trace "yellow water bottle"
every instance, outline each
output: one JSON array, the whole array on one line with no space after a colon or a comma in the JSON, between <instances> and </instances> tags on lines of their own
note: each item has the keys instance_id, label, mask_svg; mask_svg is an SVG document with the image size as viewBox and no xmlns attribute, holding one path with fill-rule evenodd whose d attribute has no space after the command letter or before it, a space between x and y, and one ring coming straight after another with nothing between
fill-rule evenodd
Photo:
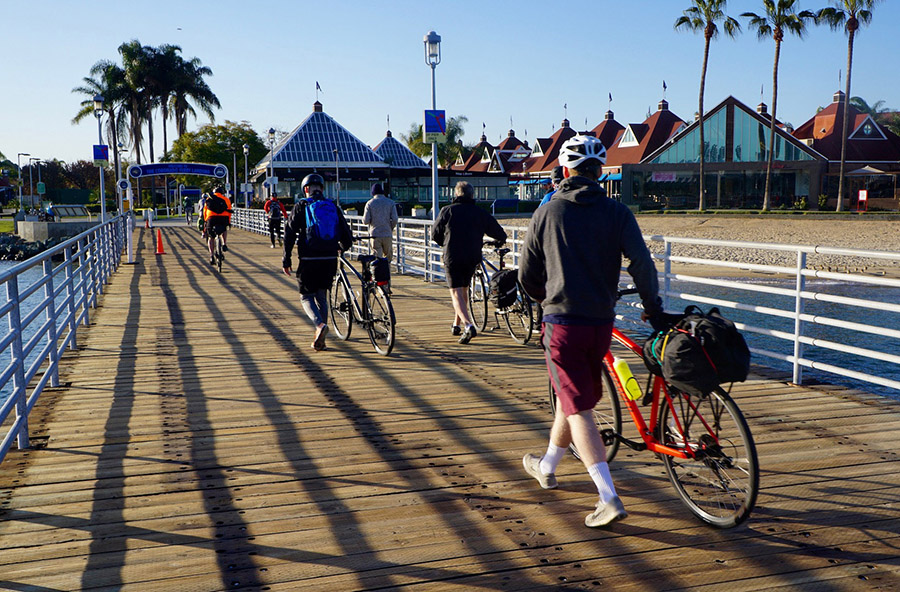
<instances>
[{"instance_id":1,"label":"yellow water bottle","mask_svg":"<svg viewBox=\"0 0 900 592\"><path fill-rule=\"evenodd\" d=\"M637 380L633 375L625 360L614 356L613 361L613 368L619 380L626 392L626 396L632 401L640 399L643 394Z\"/></svg>"}]
</instances>

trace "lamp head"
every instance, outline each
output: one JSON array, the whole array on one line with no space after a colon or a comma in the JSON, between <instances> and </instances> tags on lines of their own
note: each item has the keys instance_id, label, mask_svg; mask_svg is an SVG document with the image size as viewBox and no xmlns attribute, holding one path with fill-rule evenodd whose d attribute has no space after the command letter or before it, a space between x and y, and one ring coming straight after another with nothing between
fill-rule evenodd
<instances>
[{"instance_id":1,"label":"lamp head","mask_svg":"<svg viewBox=\"0 0 900 592\"><path fill-rule=\"evenodd\" d=\"M275 135L275 129L271 127L268 131L268 138L270 143L274 143Z\"/></svg>"},{"instance_id":2,"label":"lamp head","mask_svg":"<svg viewBox=\"0 0 900 592\"><path fill-rule=\"evenodd\" d=\"M98 94L93 97L93 105L95 114L99 117L102 113L104 108L104 99L102 95Z\"/></svg>"},{"instance_id":3,"label":"lamp head","mask_svg":"<svg viewBox=\"0 0 900 592\"><path fill-rule=\"evenodd\" d=\"M243 147L243 153L246 155L250 154L249 153L249 145L247 144L243 144L242 149Z\"/></svg>"},{"instance_id":4,"label":"lamp head","mask_svg":"<svg viewBox=\"0 0 900 592\"><path fill-rule=\"evenodd\" d=\"M441 62L441 52L440 48L441 38L435 31L431 31L424 36L425 61L427 65L435 66Z\"/></svg>"}]
</instances>

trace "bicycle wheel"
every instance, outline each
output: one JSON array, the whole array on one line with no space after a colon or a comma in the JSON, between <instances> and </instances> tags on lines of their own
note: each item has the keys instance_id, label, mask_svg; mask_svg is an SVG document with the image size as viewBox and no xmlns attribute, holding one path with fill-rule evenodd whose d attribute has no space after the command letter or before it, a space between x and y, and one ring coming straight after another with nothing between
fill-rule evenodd
<instances>
[{"instance_id":1,"label":"bicycle wheel","mask_svg":"<svg viewBox=\"0 0 900 592\"><path fill-rule=\"evenodd\" d=\"M534 324L532 301L525 293L521 285L517 281L517 299L511 306L505 309L503 316L508 329L514 341L520 344L525 344L530 340Z\"/></svg>"},{"instance_id":2,"label":"bicycle wheel","mask_svg":"<svg viewBox=\"0 0 900 592\"><path fill-rule=\"evenodd\" d=\"M730 528L745 521L755 504L759 486L759 473L757 453L749 428L741 412L731 397L719 387L705 397L688 396L669 386L673 406L663 405L660 417L664 444L677 448L690 448L694 454L694 458L682 459L663 454L663 460L668 477L681 499L695 515L705 522L719 528ZM686 435L683 439L672 416L676 415Z\"/></svg>"},{"instance_id":3,"label":"bicycle wheel","mask_svg":"<svg viewBox=\"0 0 900 592\"><path fill-rule=\"evenodd\" d=\"M349 290L342 280L340 269L335 278L332 287L329 293L329 305L332 327L336 336L341 340L347 340L350 336L353 323L353 304Z\"/></svg>"},{"instance_id":4,"label":"bicycle wheel","mask_svg":"<svg viewBox=\"0 0 900 592\"><path fill-rule=\"evenodd\" d=\"M381 286L375 286L367 291L367 313L369 317L366 327L371 341L377 353L387 356L391 353L395 338L395 317L390 298Z\"/></svg>"},{"instance_id":5,"label":"bicycle wheel","mask_svg":"<svg viewBox=\"0 0 900 592\"><path fill-rule=\"evenodd\" d=\"M473 277L470 284L468 301L470 314L474 325L478 332L484 332L487 322L488 295L484 275L479 269Z\"/></svg>"},{"instance_id":6,"label":"bicycle wheel","mask_svg":"<svg viewBox=\"0 0 900 592\"><path fill-rule=\"evenodd\" d=\"M594 418L598 428L601 432L607 429L613 430L617 434L621 434L622 426L621 408L618 394L605 366L603 366L603 396L593 411ZM619 448L619 439L614 439L606 445L606 462L612 462ZM551 409L555 417L557 406L557 399L554 392L552 382L548 381L548 387ZM582 459L574 443L569 446L575 458Z\"/></svg>"}]
</instances>

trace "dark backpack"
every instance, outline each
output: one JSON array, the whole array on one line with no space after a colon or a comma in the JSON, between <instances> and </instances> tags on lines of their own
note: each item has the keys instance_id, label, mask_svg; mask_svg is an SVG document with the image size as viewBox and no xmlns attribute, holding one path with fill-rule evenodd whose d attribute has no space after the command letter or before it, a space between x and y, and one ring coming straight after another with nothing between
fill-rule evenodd
<instances>
[{"instance_id":1,"label":"dark backpack","mask_svg":"<svg viewBox=\"0 0 900 592\"><path fill-rule=\"evenodd\" d=\"M225 200L220 196L214 193L206 202L206 207L216 215L220 215L226 212L227 208L227 204Z\"/></svg>"},{"instance_id":2,"label":"dark backpack","mask_svg":"<svg viewBox=\"0 0 900 592\"><path fill-rule=\"evenodd\" d=\"M326 199L314 199L307 202L305 209L306 233L306 243L312 249L318 251L336 251L338 247L338 235L340 216L336 204Z\"/></svg>"},{"instance_id":3,"label":"dark backpack","mask_svg":"<svg viewBox=\"0 0 900 592\"><path fill-rule=\"evenodd\" d=\"M743 337L731 321L722 316L718 308L712 308L706 315L697 307L692 306L687 309L684 317L671 330L655 333L645 342L643 351L645 363L651 372L662 375L667 381L680 390L694 394L707 394L719 384L745 381L749 371L750 351Z\"/></svg>"},{"instance_id":4,"label":"dark backpack","mask_svg":"<svg viewBox=\"0 0 900 592\"><path fill-rule=\"evenodd\" d=\"M505 269L497 272L491 277L489 288L489 296L495 307L500 308L505 308L514 304L517 298L517 270L511 269Z\"/></svg>"}]
</instances>

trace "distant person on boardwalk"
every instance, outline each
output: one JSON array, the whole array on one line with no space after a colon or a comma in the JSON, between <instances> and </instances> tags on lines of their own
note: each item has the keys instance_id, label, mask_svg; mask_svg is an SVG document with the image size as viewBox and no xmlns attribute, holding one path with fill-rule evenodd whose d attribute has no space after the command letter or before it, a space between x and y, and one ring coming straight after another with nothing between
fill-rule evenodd
<instances>
[{"instance_id":1,"label":"distant person on boardwalk","mask_svg":"<svg viewBox=\"0 0 900 592\"><path fill-rule=\"evenodd\" d=\"M204 232L207 239L208 248L210 255L210 264L215 266L215 240L217 235L222 235L222 251L227 253L227 233L231 218L232 210L231 201L221 186L217 186L205 201L201 216L204 221Z\"/></svg>"},{"instance_id":2,"label":"distant person on boardwalk","mask_svg":"<svg viewBox=\"0 0 900 592\"><path fill-rule=\"evenodd\" d=\"M539 208L545 205L550 201L557 191L561 182L564 180L563 166L556 166L551 171L550 177L551 189L543 198L539 204Z\"/></svg>"},{"instance_id":3,"label":"distant person on boardwalk","mask_svg":"<svg viewBox=\"0 0 900 592\"><path fill-rule=\"evenodd\" d=\"M301 189L306 197L294 206L288 218L284 236L283 273L290 275L292 271L291 253L296 242L298 258L297 275L302 308L316 327L315 337L311 347L317 351L325 350L326 345L328 306L327 294L337 270L337 259L339 250L349 250L352 239L351 230L340 208L324 196L324 178L314 173L305 177L301 183Z\"/></svg>"},{"instance_id":4,"label":"distant person on boardwalk","mask_svg":"<svg viewBox=\"0 0 900 592\"><path fill-rule=\"evenodd\" d=\"M443 246L443 263L455 313L455 317L451 330L453 336L459 335L459 343L466 344L476 335L476 330L472 322L468 308L468 297L469 285L476 269L481 264L484 236L488 235L500 245L506 241L506 235L504 230L491 214L477 205L474 200L474 189L469 183L462 181L455 185L455 197L452 203L441 209L433 227L432 240Z\"/></svg>"},{"instance_id":5,"label":"distant person on boardwalk","mask_svg":"<svg viewBox=\"0 0 900 592\"><path fill-rule=\"evenodd\" d=\"M205 229L204 210L206 201L209 197L209 193L203 193L198 201L197 207L198 217L198 229L204 237L206 236Z\"/></svg>"},{"instance_id":6,"label":"distant person on boardwalk","mask_svg":"<svg viewBox=\"0 0 900 592\"><path fill-rule=\"evenodd\" d=\"M282 244L282 233L283 221L287 216L287 212L285 207L277 198L274 192L265 203L263 207L264 211L267 215L269 232L271 244L271 248L275 248L276 234L279 244Z\"/></svg>"},{"instance_id":7,"label":"distant person on boardwalk","mask_svg":"<svg viewBox=\"0 0 900 592\"><path fill-rule=\"evenodd\" d=\"M392 239L393 231L399 221L395 202L384 194L382 184L376 183L370 188L372 197L365 205L363 217L364 223L368 225L374 252L378 256L392 260Z\"/></svg>"},{"instance_id":8,"label":"distant person on boardwalk","mask_svg":"<svg viewBox=\"0 0 900 592\"><path fill-rule=\"evenodd\" d=\"M584 519L587 527L601 527L628 516L616 492L606 459L606 449L591 412L602 396L602 359L610 347L622 255L630 260L628 268L642 299L645 319L660 314L657 272L634 216L626 206L609 198L597 181L607 154L600 140L580 134L568 140L561 149L559 160L564 167L565 178L551 202L536 211L529 225L519 269L519 279L526 292L543 306L542 343L549 373L558 404L545 455L526 454L523 459L524 468L545 490L557 487L555 471L567 448L574 442L600 496L595 510Z\"/></svg>"}]
</instances>

